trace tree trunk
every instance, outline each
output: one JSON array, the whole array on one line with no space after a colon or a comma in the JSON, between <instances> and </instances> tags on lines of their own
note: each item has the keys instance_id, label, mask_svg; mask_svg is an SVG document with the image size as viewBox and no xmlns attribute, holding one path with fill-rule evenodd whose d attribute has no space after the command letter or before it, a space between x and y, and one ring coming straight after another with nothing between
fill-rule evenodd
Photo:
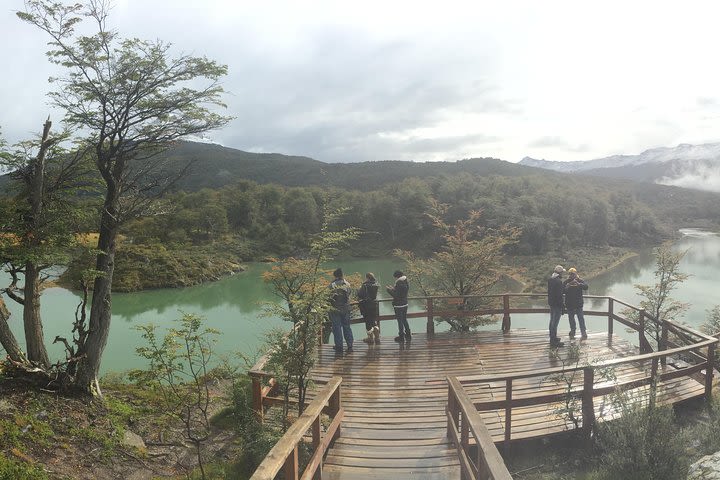
<instances>
[{"instance_id":1,"label":"tree trunk","mask_svg":"<svg viewBox=\"0 0 720 480\"><path fill-rule=\"evenodd\" d=\"M46 368L50 365L49 359L45 345L42 322L40 314L40 269L35 261L27 261L25 267L23 317L26 343L26 351L28 360L39 366ZM40 243L38 231L42 222L44 190L45 156L50 145L49 135L52 124L49 119L44 124L42 137L39 151L33 166L33 173L30 187L31 221L28 231L30 233L28 243L31 249L39 247Z\"/></svg>"},{"instance_id":2,"label":"tree trunk","mask_svg":"<svg viewBox=\"0 0 720 480\"><path fill-rule=\"evenodd\" d=\"M0 299L0 343L10 359L16 362L23 363L25 362L25 358L14 335L9 327L8 321L10 313L1 297Z\"/></svg>"},{"instance_id":3,"label":"tree trunk","mask_svg":"<svg viewBox=\"0 0 720 480\"><path fill-rule=\"evenodd\" d=\"M23 321L25 334L27 358L31 362L44 368L48 368L50 363L47 351L45 345L43 327L40 312L40 288L39 279L40 271L34 263L28 262L25 267L24 297L23 312Z\"/></svg>"},{"instance_id":4,"label":"tree trunk","mask_svg":"<svg viewBox=\"0 0 720 480\"><path fill-rule=\"evenodd\" d=\"M95 278L94 282L87 338L84 347L78 353L85 356L80 360L75 385L79 390L92 395L103 396L99 385L98 376L103 352L106 345L110 329L112 297L111 291L116 247L116 240L118 228L115 214L116 208L107 207L108 203L112 206L115 202L108 200L102 215L98 243L98 249L103 253L97 254L96 269L104 274Z\"/></svg>"}]
</instances>

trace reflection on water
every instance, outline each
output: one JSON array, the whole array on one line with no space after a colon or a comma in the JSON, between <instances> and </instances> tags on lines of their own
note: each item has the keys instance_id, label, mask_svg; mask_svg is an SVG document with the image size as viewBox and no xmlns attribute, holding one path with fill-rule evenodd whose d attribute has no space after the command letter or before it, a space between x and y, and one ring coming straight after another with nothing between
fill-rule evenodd
<instances>
[{"instance_id":1,"label":"reflection on water","mask_svg":"<svg viewBox=\"0 0 720 480\"><path fill-rule=\"evenodd\" d=\"M222 353L242 352L252 356L260 348L265 332L274 327L283 326L282 320L262 316L261 302L277 301L261 280L261 274L271 267L267 264L250 264L246 271L216 282L188 288L156 290L130 294L115 294L113 298L113 322L103 366L104 370L124 370L141 366L140 360L135 354L135 349L141 342L139 333L133 328L140 324L153 323L163 327L171 326L182 312L199 314L206 318L208 326L222 331L217 350ZM704 322L707 310L720 301L716 294L720 280L720 237L695 230L688 230L674 248L688 251L681 265L682 271L692 276L673 293L674 298L692 305L684 317L685 322L695 327ZM654 259L649 249L630 259L611 271L590 280L588 295L609 295L633 303L639 302L633 285L654 283ZM57 335L68 335L80 297L75 293L59 288L50 288L43 293L42 306L46 338L52 339ZM390 259L354 260L334 262L330 269L341 266L347 275L372 271L383 286L393 283L392 272L399 267L399 263ZM542 315L512 315L512 328L546 329L548 320ZM7 301L12 313L11 326L17 334L21 331L22 315L19 306ZM590 331L606 331L605 317L587 317ZM425 319L410 319L411 330L418 332L425 330ZM387 321L383 326L383 336L394 336L395 324ZM592 301L585 309L606 310L606 303ZM54 344L51 348L51 355L59 359L64 355L60 346ZM357 340L364 336L362 323L352 327ZM393 312L389 303L383 303L380 310L383 314ZM542 296L533 301L534 305L544 306L546 299ZM567 316L563 316L560 326L561 333L567 328ZM483 328L500 329L500 323ZM421 304L411 305L411 310L420 308ZM379 296L386 297L383 287ZM446 330L441 326L437 326L436 331ZM616 328L616 332L623 334L622 328ZM582 275L582 263L577 267Z\"/></svg>"}]
</instances>

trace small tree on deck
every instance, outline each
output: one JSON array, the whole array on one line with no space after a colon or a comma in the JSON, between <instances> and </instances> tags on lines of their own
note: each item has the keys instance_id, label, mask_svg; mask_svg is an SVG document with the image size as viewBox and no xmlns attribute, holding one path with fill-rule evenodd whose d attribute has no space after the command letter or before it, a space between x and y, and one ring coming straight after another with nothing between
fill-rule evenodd
<instances>
[{"instance_id":1,"label":"small tree on deck","mask_svg":"<svg viewBox=\"0 0 720 480\"><path fill-rule=\"evenodd\" d=\"M448 207L433 201L434 212L430 217L434 225L440 232L445 244L427 259L418 258L413 252L397 250L395 254L406 261L406 273L425 296L441 295L450 296L480 296L488 294L500 279L504 247L517 241L520 233L519 229L503 225L495 230L480 226L481 211L471 211L467 219L449 224L442 218ZM449 324L452 331L468 331L493 320L480 316L458 316L441 319ZM462 310L470 310L480 305L483 299L468 299L458 308Z\"/></svg>"},{"instance_id":2,"label":"small tree on deck","mask_svg":"<svg viewBox=\"0 0 720 480\"><path fill-rule=\"evenodd\" d=\"M320 334L330 310L330 291L328 287L331 277L324 267L337 253L340 248L345 246L359 235L359 231L353 227L336 231L332 228L345 209L326 211L320 232L312 237L308 256L302 259L290 258L279 263L263 275L263 280L270 285L274 294L283 300L283 304L268 304L265 309L269 315L277 316L292 323L290 332L276 331L269 336L270 357L268 365L280 380L284 398L285 419L289 410L291 392L296 392L298 399L298 415L302 414L305 406L306 391L309 385L309 373L315 362L317 349L320 342Z\"/></svg>"}]
</instances>

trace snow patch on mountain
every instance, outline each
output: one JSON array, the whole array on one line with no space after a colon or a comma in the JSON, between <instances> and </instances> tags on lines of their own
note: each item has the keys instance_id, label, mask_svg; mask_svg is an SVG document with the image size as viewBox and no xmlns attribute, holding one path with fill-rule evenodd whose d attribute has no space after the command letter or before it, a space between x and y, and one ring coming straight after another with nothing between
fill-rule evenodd
<instances>
[{"instance_id":1,"label":"snow patch on mountain","mask_svg":"<svg viewBox=\"0 0 720 480\"><path fill-rule=\"evenodd\" d=\"M663 163L675 160L693 161L698 160L714 160L720 162L720 142L699 145L681 144L676 147L661 147L647 150L637 155L615 155L593 160L563 162L539 160L528 157L523 158L519 163L523 165L549 169L561 172L577 172L595 169L610 168L651 163Z\"/></svg>"}]
</instances>

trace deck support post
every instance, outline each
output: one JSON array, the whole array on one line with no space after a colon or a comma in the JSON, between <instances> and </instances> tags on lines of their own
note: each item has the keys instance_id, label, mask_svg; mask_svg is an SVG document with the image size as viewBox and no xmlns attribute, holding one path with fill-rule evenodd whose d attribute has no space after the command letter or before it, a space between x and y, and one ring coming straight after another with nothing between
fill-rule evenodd
<instances>
[{"instance_id":1,"label":"deck support post","mask_svg":"<svg viewBox=\"0 0 720 480\"><path fill-rule=\"evenodd\" d=\"M252 407L260 422L262 423L264 415L263 402L262 385L261 380L257 375L252 375L252 395L253 403Z\"/></svg>"},{"instance_id":2,"label":"deck support post","mask_svg":"<svg viewBox=\"0 0 720 480\"><path fill-rule=\"evenodd\" d=\"M708 346L707 361L706 373L705 380L705 397L707 401L711 400L712 391L713 375L715 359L715 350L716 344L712 344Z\"/></svg>"},{"instance_id":3,"label":"deck support post","mask_svg":"<svg viewBox=\"0 0 720 480\"><path fill-rule=\"evenodd\" d=\"M668 335L668 330L667 321L663 319L662 323L662 327L660 344L658 347L658 351L663 351L667 349ZM661 364L663 367L666 366L667 360L666 355L661 358Z\"/></svg>"},{"instance_id":4,"label":"deck support post","mask_svg":"<svg viewBox=\"0 0 720 480\"><path fill-rule=\"evenodd\" d=\"M594 403L594 369L591 367L587 367L583 369L584 371L584 384L582 394L582 409L583 421L582 426L585 439L589 442L591 438L593 427L595 422Z\"/></svg>"},{"instance_id":5,"label":"deck support post","mask_svg":"<svg viewBox=\"0 0 720 480\"><path fill-rule=\"evenodd\" d=\"M511 319L509 311L510 309L510 299L508 294L503 294L503 309L502 332L505 333L509 333L511 326Z\"/></svg>"},{"instance_id":6,"label":"deck support post","mask_svg":"<svg viewBox=\"0 0 720 480\"><path fill-rule=\"evenodd\" d=\"M511 451L510 447L512 423L512 379L506 379L506 391L505 414L505 423L504 442L503 447L506 458L509 458Z\"/></svg>"},{"instance_id":7,"label":"deck support post","mask_svg":"<svg viewBox=\"0 0 720 480\"><path fill-rule=\"evenodd\" d=\"M609 297L608 302L608 321L607 325L608 335L608 343L612 342L613 332L614 321L613 317L614 313L614 299Z\"/></svg>"},{"instance_id":8,"label":"deck support post","mask_svg":"<svg viewBox=\"0 0 720 480\"><path fill-rule=\"evenodd\" d=\"M426 331L428 335L434 335L434 320L433 316L434 304L432 297L428 297L426 301L427 303L427 320Z\"/></svg>"}]
</instances>

